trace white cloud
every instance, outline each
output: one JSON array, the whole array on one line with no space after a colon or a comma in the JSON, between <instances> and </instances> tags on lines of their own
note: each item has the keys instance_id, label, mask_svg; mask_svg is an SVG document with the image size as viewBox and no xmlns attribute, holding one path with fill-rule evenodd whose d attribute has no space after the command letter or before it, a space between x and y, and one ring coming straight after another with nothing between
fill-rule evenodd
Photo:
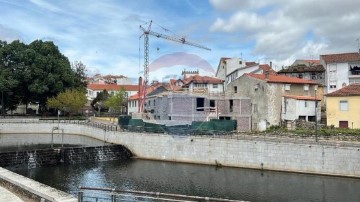
<instances>
[{"instance_id":1,"label":"white cloud","mask_svg":"<svg viewBox=\"0 0 360 202\"><path fill-rule=\"evenodd\" d=\"M249 0L245 1L227 0L222 1L218 0L210 0L210 3L218 10L230 17L220 17L216 18L210 27L210 31L217 33L222 33L230 36L235 33L243 33L242 37L252 39L255 45L251 53L255 56L270 58L274 61L278 62L282 65L287 63L291 60L300 57L312 57L316 55L315 59L319 58L319 54L338 52L345 52L356 51L355 44L355 39L360 37L360 13L357 11L360 6L360 1L346 0L341 1L331 0L320 0L316 1L306 0L297 0L293 1L275 0L269 1L261 0L257 1Z\"/></svg>"}]
</instances>

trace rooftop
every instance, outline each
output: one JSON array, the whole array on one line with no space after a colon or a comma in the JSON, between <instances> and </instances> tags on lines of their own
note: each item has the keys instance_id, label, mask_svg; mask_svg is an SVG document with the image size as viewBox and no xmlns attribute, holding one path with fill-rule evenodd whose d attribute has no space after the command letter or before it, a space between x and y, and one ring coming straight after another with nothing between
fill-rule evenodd
<instances>
[{"instance_id":1,"label":"rooftop","mask_svg":"<svg viewBox=\"0 0 360 202\"><path fill-rule=\"evenodd\" d=\"M101 90L99 91L105 90L109 91L109 90L113 91L117 90L121 90L123 88L127 91L138 91L138 85L126 85L108 84L103 84L91 83L89 84L88 84L87 88L93 90Z\"/></svg>"},{"instance_id":2,"label":"rooftop","mask_svg":"<svg viewBox=\"0 0 360 202\"><path fill-rule=\"evenodd\" d=\"M311 96L306 96L290 95L284 95L284 97L289 98L295 99L298 100L309 100L313 101L318 100L316 101L321 101L321 98L319 97L316 98Z\"/></svg>"},{"instance_id":3,"label":"rooftop","mask_svg":"<svg viewBox=\"0 0 360 202\"><path fill-rule=\"evenodd\" d=\"M344 53L336 54L322 55L320 56L327 64L330 63L350 62L360 61L360 53L356 52L352 52L354 53Z\"/></svg>"},{"instance_id":4,"label":"rooftop","mask_svg":"<svg viewBox=\"0 0 360 202\"><path fill-rule=\"evenodd\" d=\"M311 80L302 79L294 77L292 77L281 75L276 75L272 74L268 75L268 78L266 78L265 74L246 74L244 75L252 77L254 78L263 80L268 82L269 83L278 83L295 84L317 84L317 83Z\"/></svg>"},{"instance_id":5,"label":"rooftop","mask_svg":"<svg viewBox=\"0 0 360 202\"><path fill-rule=\"evenodd\" d=\"M218 78L206 76L194 75L189 77L183 80L185 86L186 85L187 85L191 83L204 84L202 83L206 84L204 83L210 84L208 83L215 84L219 84L223 83L223 80Z\"/></svg>"},{"instance_id":6,"label":"rooftop","mask_svg":"<svg viewBox=\"0 0 360 202\"><path fill-rule=\"evenodd\" d=\"M300 64L296 65L290 66L286 68L279 71L277 72L280 73L296 73L313 72L325 72L325 68L321 65L308 66L303 64Z\"/></svg>"},{"instance_id":7,"label":"rooftop","mask_svg":"<svg viewBox=\"0 0 360 202\"><path fill-rule=\"evenodd\" d=\"M338 90L328 94L325 95L328 97L335 97L352 96L360 96L360 83L355 83L344 87Z\"/></svg>"}]
</instances>

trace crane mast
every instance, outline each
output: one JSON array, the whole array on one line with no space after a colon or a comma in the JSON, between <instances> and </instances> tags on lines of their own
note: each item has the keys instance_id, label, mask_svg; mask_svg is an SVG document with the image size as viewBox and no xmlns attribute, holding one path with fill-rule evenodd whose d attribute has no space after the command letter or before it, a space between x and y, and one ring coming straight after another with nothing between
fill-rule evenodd
<instances>
[{"instance_id":1,"label":"crane mast","mask_svg":"<svg viewBox=\"0 0 360 202\"><path fill-rule=\"evenodd\" d=\"M138 112L142 112L144 110L144 106L146 98L146 89L148 85L149 77L149 34L158 38L162 38L168 40L192 46L210 51L211 51L211 49L196 43L190 42L185 39L185 37L180 37L182 38L167 35L152 31L151 28L152 22L151 20L147 29L140 25L140 29L143 33L140 37L144 36L144 79L142 84L142 88L141 88Z\"/></svg>"}]
</instances>

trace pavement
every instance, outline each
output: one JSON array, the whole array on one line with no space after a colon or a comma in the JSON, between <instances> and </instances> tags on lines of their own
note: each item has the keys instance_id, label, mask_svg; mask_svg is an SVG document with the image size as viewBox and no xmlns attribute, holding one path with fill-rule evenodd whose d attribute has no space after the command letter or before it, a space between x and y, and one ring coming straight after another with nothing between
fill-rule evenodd
<instances>
[{"instance_id":1,"label":"pavement","mask_svg":"<svg viewBox=\"0 0 360 202\"><path fill-rule=\"evenodd\" d=\"M0 202L24 202L24 201L14 194L5 188L0 186Z\"/></svg>"}]
</instances>

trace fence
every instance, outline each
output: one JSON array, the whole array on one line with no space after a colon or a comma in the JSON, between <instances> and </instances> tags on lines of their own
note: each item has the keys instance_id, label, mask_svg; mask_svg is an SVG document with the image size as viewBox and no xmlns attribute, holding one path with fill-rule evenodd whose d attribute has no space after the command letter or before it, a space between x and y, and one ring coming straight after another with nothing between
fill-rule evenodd
<instances>
[{"instance_id":1,"label":"fence","mask_svg":"<svg viewBox=\"0 0 360 202\"><path fill-rule=\"evenodd\" d=\"M242 202L238 200L225 199L208 197L193 196L177 194L164 193L158 192L138 191L124 190L107 188L91 187L79 187L80 189L78 193L78 201L83 202L88 201L86 202L95 201L93 202L104 201L114 202L123 201L165 201L186 202L194 201L215 202Z\"/></svg>"}]
</instances>

